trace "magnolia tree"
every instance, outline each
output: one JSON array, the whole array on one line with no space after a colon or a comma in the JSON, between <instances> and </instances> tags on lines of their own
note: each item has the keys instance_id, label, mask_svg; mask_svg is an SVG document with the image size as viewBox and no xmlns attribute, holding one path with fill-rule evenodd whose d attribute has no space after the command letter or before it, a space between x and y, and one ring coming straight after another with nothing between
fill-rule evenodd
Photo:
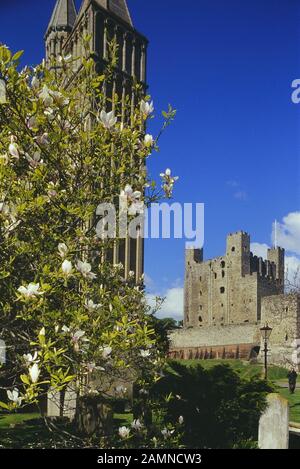
<instances>
[{"instance_id":1,"label":"magnolia tree","mask_svg":"<svg viewBox=\"0 0 300 469\"><path fill-rule=\"evenodd\" d=\"M142 392L147 383L160 378L162 359L157 349L142 288L136 288L133 277L125 281L122 265L111 265L101 260L114 241L99 238L96 231L97 220L96 211L99 203L116 201L122 189L130 207L136 203L157 201L164 195L171 196L175 180L168 169L161 174L162 182L158 185L149 179L145 166L152 151L158 149L157 139L144 132L146 121L153 116L154 107L149 97L136 85L135 94L138 98L134 106L128 96L122 104L116 95L110 100L105 97L105 86L113 74L110 66L102 76L96 75L86 37L84 41L86 53L81 60L80 73L73 73L77 61L71 57L60 57L50 70L43 63L35 68L18 69L21 52L13 55L6 46L0 46L0 311L1 339L6 342L7 362L0 370L5 397L0 404L3 410L12 411L30 403L38 403L49 389L61 391L72 384L78 394L85 395L95 391L104 396L117 378L132 373ZM176 115L171 108L164 115L163 130ZM120 437L127 440L133 430L120 429ZM91 376L97 371L97 390L92 384ZM135 422L136 431L143 424ZM107 112L108 106L114 110Z\"/></svg>"}]
</instances>

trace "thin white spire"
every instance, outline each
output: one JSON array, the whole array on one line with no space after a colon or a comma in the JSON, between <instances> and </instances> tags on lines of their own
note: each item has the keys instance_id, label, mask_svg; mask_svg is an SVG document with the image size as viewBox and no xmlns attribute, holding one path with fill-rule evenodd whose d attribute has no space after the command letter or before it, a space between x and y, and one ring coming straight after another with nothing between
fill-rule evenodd
<instances>
[{"instance_id":1,"label":"thin white spire","mask_svg":"<svg viewBox=\"0 0 300 469\"><path fill-rule=\"evenodd\" d=\"M278 245L277 229L277 219L275 219L274 228L274 248L277 249Z\"/></svg>"}]
</instances>

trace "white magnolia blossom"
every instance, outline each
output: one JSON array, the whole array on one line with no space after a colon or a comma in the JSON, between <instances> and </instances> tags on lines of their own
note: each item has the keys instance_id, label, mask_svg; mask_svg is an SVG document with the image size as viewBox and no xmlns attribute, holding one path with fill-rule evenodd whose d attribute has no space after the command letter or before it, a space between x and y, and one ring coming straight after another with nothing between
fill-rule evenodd
<instances>
[{"instance_id":1,"label":"white magnolia blossom","mask_svg":"<svg viewBox=\"0 0 300 469\"><path fill-rule=\"evenodd\" d=\"M71 341L73 342L74 348L75 351L78 352L80 351L80 343L83 342L89 342L89 341L85 336L85 332L81 330L79 330L77 331L71 335Z\"/></svg>"},{"instance_id":2,"label":"white magnolia blossom","mask_svg":"<svg viewBox=\"0 0 300 469\"><path fill-rule=\"evenodd\" d=\"M70 261L66 260L64 260L64 262L62 264L62 269L63 275L67 277L71 275L72 275L73 269L72 263Z\"/></svg>"},{"instance_id":3,"label":"white magnolia blossom","mask_svg":"<svg viewBox=\"0 0 300 469\"><path fill-rule=\"evenodd\" d=\"M61 92L57 91L54 91L50 90L50 93L56 103L56 104L64 106L68 105L70 101L69 99L64 97L64 96Z\"/></svg>"},{"instance_id":4,"label":"white magnolia blossom","mask_svg":"<svg viewBox=\"0 0 300 469\"><path fill-rule=\"evenodd\" d=\"M53 98L51 95L51 90L46 86L48 85L44 85L42 89L39 94L39 98L43 101L44 105L47 107L51 106L53 103Z\"/></svg>"},{"instance_id":5,"label":"white magnolia blossom","mask_svg":"<svg viewBox=\"0 0 300 469\"><path fill-rule=\"evenodd\" d=\"M23 357L27 364L31 364L37 360L38 355L39 354L35 351L34 355L30 354L31 353L25 354L24 353Z\"/></svg>"},{"instance_id":6,"label":"white magnolia blossom","mask_svg":"<svg viewBox=\"0 0 300 469\"><path fill-rule=\"evenodd\" d=\"M20 406L22 402L22 398L19 395L19 390L16 388L14 388L13 391L8 390L7 393L8 399L13 402L18 406Z\"/></svg>"},{"instance_id":7,"label":"white magnolia blossom","mask_svg":"<svg viewBox=\"0 0 300 469\"><path fill-rule=\"evenodd\" d=\"M55 183L52 181L50 181L48 185L48 188L47 193L49 198L52 198L57 196L58 194L57 190L55 189L56 187Z\"/></svg>"},{"instance_id":8,"label":"white magnolia blossom","mask_svg":"<svg viewBox=\"0 0 300 469\"><path fill-rule=\"evenodd\" d=\"M152 147L154 143L154 139L152 135L148 134L146 134L144 138L144 143L146 147Z\"/></svg>"},{"instance_id":9,"label":"white magnolia blossom","mask_svg":"<svg viewBox=\"0 0 300 469\"><path fill-rule=\"evenodd\" d=\"M94 363L89 363L86 365L87 369L88 372L91 373L96 370L99 371L105 371L105 368L98 366L93 362Z\"/></svg>"},{"instance_id":10,"label":"white magnolia blossom","mask_svg":"<svg viewBox=\"0 0 300 469\"><path fill-rule=\"evenodd\" d=\"M35 128L37 128L37 120L35 116L30 116L32 117L28 117L26 120L27 127L31 130Z\"/></svg>"},{"instance_id":11,"label":"white magnolia blossom","mask_svg":"<svg viewBox=\"0 0 300 469\"><path fill-rule=\"evenodd\" d=\"M108 358L109 358L112 352L112 348L108 346L106 346L102 348L102 354L103 358L107 359Z\"/></svg>"},{"instance_id":12,"label":"white magnolia blossom","mask_svg":"<svg viewBox=\"0 0 300 469\"><path fill-rule=\"evenodd\" d=\"M69 333L70 332L70 328L65 325L62 327L62 331L65 333Z\"/></svg>"},{"instance_id":13,"label":"white magnolia blossom","mask_svg":"<svg viewBox=\"0 0 300 469\"><path fill-rule=\"evenodd\" d=\"M46 330L45 332L45 327L42 327L39 333L39 336L45 336Z\"/></svg>"},{"instance_id":14,"label":"white magnolia blossom","mask_svg":"<svg viewBox=\"0 0 300 469\"><path fill-rule=\"evenodd\" d=\"M164 190L167 197L171 197L175 182L180 178L177 176L172 176L172 173L170 168L166 169L165 173L161 173L160 176L163 180L163 184L162 187Z\"/></svg>"},{"instance_id":15,"label":"white magnolia blossom","mask_svg":"<svg viewBox=\"0 0 300 469\"><path fill-rule=\"evenodd\" d=\"M139 421L141 420L137 419L135 421L134 419L131 425L131 426L134 430L138 431L142 430L143 426L143 424Z\"/></svg>"},{"instance_id":16,"label":"white magnolia blossom","mask_svg":"<svg viewBox=\"0 0 300 469\"><path fill-rule=\"evenodd\" d=\"M62 258L66 257L66 256L68 253L68 248L65 243L59 243L58 248L59 253Z\"/></svg>"},{"instance_id":17,"label":"white magnolia blossom","mask_svg":"<svg viewBox=\"0 0 300 469\"><path fill-rule=\"evenodd\" d=\"M72 54L68 53L70 54L68 54L65 56L59 55L58 58L58 62L61 63L70 61L72 58Z\"/></svg>"},{"instance_id":18,"label":"white magnolia blossom","mask_svg":"<svg viewBox=\"0 0 300 469\"><path fill-rule=\"evenodd\" d=\"M85 304L85 308L90 312L92 312L100 309L102 305L100 304L96 304L92 301L94 300L86 300Z\"/></svg>"},{"instance_id":19,"label":"white magnolia blossom","mask_svg":"<svg viewBox=\"0 0 300 469\"><path fill-rule=\"evenodd\" d=\"M83 340L88 341L86 340L88 339L84 338L85 334L85 331L79 330L77 331L71 336L71 340L75 343L77 343L81 340Z\"/></svg>"},{"instance_id":20,"label":"white magnolia blossom","mask_svg":"<svg viewBox=\"0 0 300 469\"><path fill-rule=\"evenodd\" d=\"M120 195L121 203L121 210L127 209L129 215L135 215L138 213L143 213L144 211L144 205L142 201L140 200L143 194L139 191L134 191L131 185L127 184L124 189L125 190L122 190ZM128 202L130 204L128 209L127 206ZM125 202L124 204L124 200L125 198Z\"/></svg>"},{"instance_id":21,"label":"white magnolia blossom","mask_svg":"<svg viewBox=\"0 0 300 469\"><path fill-rule=\"evenodd\" d=\"M184 422L184 417L182 416L180 416L178 420L178 421L181 426Z\"/></svg>"},{"instance_id":22,"label":"white magnolia blossom","mask_svg":"<svg viewBox=\"0 0 300 469\"><path fill-rule=\"evenodd\" d=\"M168 428L166 428L161 431L161 432L164 438L167 439L171 437L174 432L174 430L171 430L173 431L166 429Z\"/></svg>"},{"instance_id":23,"label":"white magnolia blossom","mask_svg":"<svg viewBox=\"0 0 300 469\"><path fill-rule=\"evenodd\" d=\"M44 294L44 292L40 290L40 285L39 283L35 284L36 283L30 283L27 287L23 286L21 286L18 288L18 292L26 298L29 299L35 297L40 296Z\"/></svg>"},{"instance_id":24,"label":"white magnolia blossom","mask_svg":"<svg viewBox=\"0 0 300 469\"><path fill-rule=\"evenodd\" d=\"M143 115L147 116L148 117L152 112L153 114L154 108L153 101L150 102L150 103L143 100L142 100L140 105L140 109Z\"/></svg>"},{"instance_id":25,"label":"white magnolia blossom","mask_svg":"<svg viewBox=\"0 0 300 469\"><path fill-rule=\"evenodd\" d=\"M129 437L130 435L130 429L125 426L119 428L119 434L121 438L125 439Z\"/></svg>"},{"instance_id":26,"label":"white magnolia blossom","mask_svg":"<svg viewBox=\"0 0 300 469\"><path fill-rule=\"evenodd\" d=\"M116 390L116 393L121 396L122 396L126 395L127 391L127 388L125 386L119 385L121 386L117 386L115 390Z\"/></svg>"},{"instance_id":27,"label":"white magnolia blossom","mask_svg":"<svg viewBox=\"0 0 300 469\"><path fill-rule=\"evenodd\" d=\"M38 379L39 379L40 371L39 367L37 363L36 363L29 368L29 373L32 383L37 383Z\"/></svg>"},{"instance_id":28,"label":"white magnolia blossom","mask_svg":"<svg viewBox=\"0 0 300 469\"><path fill-rule=\"evenodd\" d=\"M35 169L36 168L40 165L44 164L43 163L43 159L41 159L41 155L40 151L36 151L33 155L33 157L32 157L26 153L25 156L31 167Z\"/></svg>"},{"instance_id":29,"label":"white magnolia blossom","mask_svg":"<svg viewBox=\"0 0 300 469\"><path fill-rule=\"evenodd\" d=\"M90 270L92 269L91 264L82 261L78 261L77 264L77 269L83 276L84 277L92 280L96 278L98 276Z\"/></svg>"},{"instance_id":30,"label":"white magnolia blossom","mask_svg":"<svg viewBox=\"0 0 300 469\"><path fill-rule=\"evenodd\" d=\"M9 215L10 211L9 205L5 202L0 202L0 212L5 215Z\"/></svg>"},{"instance_id":31,"label":"white magnolia blossom","mask_svg":"<svg viewBox=\"0 0 300 469\"><path fill-rule=\"evenodd\" d=\"M37 137L35 137L35 139L39 145L44 146L46 146L50 144L48 133L43 133L43 134Z\"/></svg>"},{"instance_id":32,"label":"white magnolia blossom","mask_svg":"<svg viewBox=\"0 0 300 469\"><path fill-rule=\"evenodd\" d=\"M148 358L151 354L150 350L141 350L140 353L141 357L144 358Z\"/></svg>"},{"instance_id":33,"label":"white magnolia blossom","mask_svg":"<svg viewBox=\"0 0 300 469\"><path fill-rule=\"evenodd\" d=\"M19 153L18 146L16 142L16 137L12 135L11 138L11 142L9 146L9 152L11 156L17 159L19 159Z\"/></svg>"},{"instance_id":34,"label":"white magnolia blossom","mask_svg":"<svg viewBox=\"0 0 300 469\"><path fill-rule=\"evenodd\" d=\"M48 118L49 121L53 121L55 119L54 110L50 107L49 107L44 111L44 115Z\"/></svg>"},{"instance_id":35,"label":"white magnolia blossom","mask_svg":"<svg viewBox=\"0 0 300 469\"><path fill-rule=\"evenodd\" d=\"M31 85L33 89L35 89L39 88L40 84L40 83L39 79L35 76L34 76L31 81Z\"/></svg>"},{"instance_id":36,"label":"white magnolia blossom","mask_svg":"<svg viewBox=\"0 0 300 469\"><path fill-rule=\"evenodd\" d=\"M0 79L0 104L4 104L7 103L7 99L6 84L4 80L2 79Z\"/></svg>"},{"instance_id":37,"label":"white magnolia blossom","mask_svg":"<svg viewBox=\"0 0 300 469\"><path fill-rule=\"evenodd\" d=\"M114 111L112 111L108 113L104 110L103 109L100 113L100 121L106 129L110 129L115 125L117 121L117 117L115 117Z\"/></svg>"}]
</instances>

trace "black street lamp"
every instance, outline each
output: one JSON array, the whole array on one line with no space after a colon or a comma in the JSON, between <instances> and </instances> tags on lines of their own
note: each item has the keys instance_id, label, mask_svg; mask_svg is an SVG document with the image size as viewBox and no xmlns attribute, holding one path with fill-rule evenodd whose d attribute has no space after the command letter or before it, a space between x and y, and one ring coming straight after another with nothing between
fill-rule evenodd
<instances>
[{"instance_id":1,"label":"black street lamp","mask_svg":"<svg viewBox=\"0 0 300 469\"><path fill-rule=\"evenodd\" d=\"M268 374L267 363L268 343L268 341L272 332L272 328L268 327L268 323L266 323L266 325L264 327L260 328L261 333L264 343L264 351L263 349L264 355L264 374L266 381L267 379Z\"/></svg>"}]
</instances>

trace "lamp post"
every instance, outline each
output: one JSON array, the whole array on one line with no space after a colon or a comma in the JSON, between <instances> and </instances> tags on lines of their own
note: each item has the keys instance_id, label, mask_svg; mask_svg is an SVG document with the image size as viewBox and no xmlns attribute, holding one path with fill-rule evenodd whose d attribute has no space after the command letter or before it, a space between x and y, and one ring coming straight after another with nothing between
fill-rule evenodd
<instances>
[{"instance_id":1,"label":"lamp post","mask_svg":"<svg viewBox=\"0 0 300 469\"><path fill-rule=\"evenodd\" d=\"M266 324L264 327L260 328L261 333L264 343L264 351L263 349L264 355L264 376L267 381L268 372L267 363L268 343L272 330L273 329L268 326L268 323L266 323Z\"/></svg>"}]
</instances>

